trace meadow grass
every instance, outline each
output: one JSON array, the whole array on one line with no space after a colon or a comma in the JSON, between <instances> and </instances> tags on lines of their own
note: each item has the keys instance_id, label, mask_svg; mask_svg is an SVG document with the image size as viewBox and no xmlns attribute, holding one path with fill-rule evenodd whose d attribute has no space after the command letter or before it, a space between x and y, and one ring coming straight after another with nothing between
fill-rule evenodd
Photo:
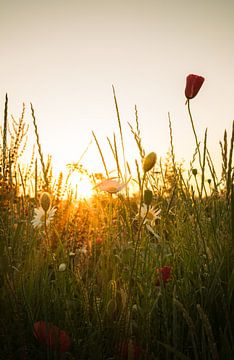
<instances>
[{"instance_id":1,"label":"meadow grass","mask_svg":"<svg viewBox=\"0 0 234 360\"><path fill-rule=\"evenodd\" d=\"M157 161L156 165L144 172L142 164L146 156L141 137L137 112L135 125L129 125L139 150L139 159L136 163L136 177L128 164L117 100L114 91L114 96L121 147L117 146L117 134L108 142L115 161L119 179L123 182L132 177L140 190L130 196L127 184L123 191L114 194L98 191L88 200L74 201L74 195L62 173L57 181L53 183L51 157L45 162L40 142L35 113L32 104L31 108L39 158L38 162L33 149L31 163L24 168L19 159L26 146L27 127L24 117L24 106L20 120L8 119L8 99L6 95L2 136L1 159L0 215L0 359L147 359L151 360L190 359L201 360L234 359L234 197L232 160L234 137L234 126L229 140L226 130L220 145L222 157L222 173L219 179L206 144L207 130L202 143L198 141L190 107L188 113L195 136L195 151L188 174L175 160L172 123L169 115L170 147L167 159ZM34 324L39 321L52 323L67 333L71 340L71 346L64 352L57 346L50 346L35 336ZM47 213L53 205L57 209L54 219L38 228L33 226L34 210L41 205L40 193L49 193L49 202ZM99 141L93 132L94 138L103 163L106 178L110 176ZM91 175L94 185L98 185L98 179ZM194 167L198 157L198 168ZM121 160L125 163L122 169Z\"/></svg>"}]
</instances>

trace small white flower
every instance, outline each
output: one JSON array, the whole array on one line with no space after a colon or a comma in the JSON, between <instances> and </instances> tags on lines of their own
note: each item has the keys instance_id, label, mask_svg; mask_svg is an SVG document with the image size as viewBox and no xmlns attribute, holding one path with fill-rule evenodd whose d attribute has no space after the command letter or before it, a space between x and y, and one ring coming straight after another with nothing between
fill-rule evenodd
<instances>
[{"instance_id":1,"label":"small white flower","mask_svg":"<svg viewBox=\"0 0 234 360\"><path fill-rule=\"evenodd\" d=\"M94 188L97 188L102 191L105 191L111 194L114 194L120 191L127 186L128 183L130 179L125 183L121 183L119 180L115 180L115 178L109 178L111 179L106 179L97 184Z\"/></svg>"},{"instance_id":2,"label":"small white flower","mask_svg":"<svg viewBox=\"0 0 234 360\"><path fill-rule=\"evenodd\" d=\"M144 223L146 224L148 223L152 226L156 225L155 224L155 220L157 219L160 219L161 217L160 218L161 209L156 209L150 206L148 209L147 205L143 204L141 208L141 210L139 206L139 211L138 216L141 216L142 220L144 217L145 219Z\"/></svg>"},{"instance_id":3,"label":"small white flower","mask_svg":"<svg viewBox=\"0 0 234 360\"><path fill-rule=\"evenodd\" d=\"M61 263L59 266L59 272L64 272L66 269L66 264L65 263Z\"/></svg>"},{"instance_id":4,"label":"small white flower","mask_svg":"<svg viewBox=\"0 0 234 360\"><path fill-rule=\"evenodd\" d=\"M76 253L71 251L70 253L69 251L69 256L70 258L74 258L76 255Z\"/></svg>"},{"instance_id":5,"label":"small white flower","mask_svg":"<svg viewBox=\"0 0 234 360\"><path fill-rule=\"evenodd\" d=\"M31 222L34 228L39 228L44 226L45 224L45 215L46 217L46 226L48 226L51 222L52 221L57 209L54 207L50 208L49 210L45 212L42 207L40 207L35 209L34 210L34 217L32 221Z\"/></svg>"}]
</instances>

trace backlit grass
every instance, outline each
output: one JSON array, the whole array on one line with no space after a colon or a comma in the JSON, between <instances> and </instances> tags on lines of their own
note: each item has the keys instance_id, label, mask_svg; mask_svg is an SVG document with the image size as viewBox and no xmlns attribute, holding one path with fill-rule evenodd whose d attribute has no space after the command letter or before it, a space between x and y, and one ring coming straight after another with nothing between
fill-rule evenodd
<instances>
[{"instance_id":1,"label":"backlit grass","mask_svg":"<svg viewBox=\"0 0 234 360\"><path fill-rule=\"evenodd\" d=\"M154 360L185 359L205 360L232 359L234 354L234 201L232 160L234 137L234 127L231 136L225 131L220 146L222 157L222 174L218 177L206 144L206 135L200 143L196 136L194 156L188 171L176 162L173 144L173 130L169 117L170 149L166 160L157 159L154 148L150 155L145 153L136 110L136 124L129 126L139 148L139 157L136 161L134 170L129 168L116 96L114 92L121 148L117 147L116 134L112 143L109 139L110 150L114 155L117 177L107 182L102 180L111 178L97 136L93 135L103 163L104 174L89 174L78 163L71 171L79 171L89 177L94 189L92 198L80 200L69 185L70 174L66 179L62 173L57 181L53 179L51 158L45 159L42 151L35 112L31 105L38 160L33 149L31 161L27 166L20 163L21 154L26 145L27 126L24 117L24 106L20 121L8 120L8 100L6 96L1 151L0 223L0 359L150 359ZM34 223L35 210L40 208L40 215ZM190 107L188 114L196 134ZM125 161L122 167L120 157Z\"/></svg>"}]
</instances>

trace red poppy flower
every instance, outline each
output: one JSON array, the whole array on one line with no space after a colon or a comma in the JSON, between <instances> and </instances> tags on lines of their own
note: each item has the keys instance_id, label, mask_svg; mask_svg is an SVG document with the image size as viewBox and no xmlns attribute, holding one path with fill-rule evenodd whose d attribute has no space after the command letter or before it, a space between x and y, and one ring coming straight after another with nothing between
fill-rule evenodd
<instances>
[{"instance_id":1,"label":"red poppy flower","mask_svg":"<svg viewBox=\"0 0 234 360\"><path fill-rule=\"evenodd\" d=\"M122 359L126 359L130 358L135 360L136 359L140 359L144 352L144 351L138 344L131 340L127 341L123 341L116 344L115 349L115 353Z\"/></svg>"},{"instance_id":2,"label":"red poppy flower","mask_svg":"<svg viewBox=\"0 0 234 360\"><path fill-rule=\"evenodd\" d=\"M56 326L50 323L46 323L45 321L39 321L35 323L34 324L34 334L38 341L42 344L46 345L52 349L54 350L58 348L60 352L67 352L69 349L71 345L71 340L68 334L63 330L61 330Z\"/></svg>"},{"instance_id":3,"label":"red poppy flower","mask_svg":"<svg viewBox=\"0 0 234 360\"><path fill-rule=\"evenodd\" d=\"M186 81L185 95L187 99L191 99L195 97L199 91L205 79L204 78L204 77L197 75L191 74L187 76Z\"/></svg>"},{"instance_id":4,"label":"red poppy flower","mask_svg":"<svg viewBox=\"0 0 234 360\"><path fill-rule=\"evenodd\" d=\"M157 279L156 282L156 286L158 286L160 285L160 281L161 281L165 284L170 280L171 276L171 267L169 266L164 266L160 268L156 268Z\"/></svg>"},{"instance_id":5,"label":"red poppy flower","mask_svg":"<svg viewBox=\"0 0 234 360\"><path fill-rule=\"evenodd\" d=\"M96 240L96 244L99 245L103 243L103 238L101 237L97 237Z\"/></svg>"}]
</instances>

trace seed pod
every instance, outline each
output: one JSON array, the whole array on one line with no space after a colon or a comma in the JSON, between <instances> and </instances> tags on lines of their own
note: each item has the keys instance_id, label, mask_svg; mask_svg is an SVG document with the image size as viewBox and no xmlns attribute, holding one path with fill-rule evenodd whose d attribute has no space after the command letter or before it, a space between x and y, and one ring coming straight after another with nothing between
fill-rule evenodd
<instances>
[{"instance_id":1,"label":"seed pod","mask_svg":"<svg viewBox=\"0 0 234 360\"><path fill-rule=\"evenodd\" d=\"M51 197L49 193L45 192L43 192L40 199L40 203L43 210L46 212L50 209L51 205Z\"/></svg>"},{"instance_id":2,"label":"seed pod","mask_svg":"<svg viewBox=\"0 0 234 360\"><path fill-rule=\"evenodd\" d=\"M153 194L151 190L145 190L144 193L144 203L148 206L150 206L151 202L152 204Z\"/></svg>"},{"instance_id":3,"label":"seed pod","mask_svg":"<svg viewBox=\"0 0 234 360\"><path fill-rule=\"evenodd\" d=\"M157 157L155 152L152 152L148 154L145 158L143 162L143 170L145 173L152 169L154 166L156 162L157 158Z\"/></svg>"}]
</instances>

